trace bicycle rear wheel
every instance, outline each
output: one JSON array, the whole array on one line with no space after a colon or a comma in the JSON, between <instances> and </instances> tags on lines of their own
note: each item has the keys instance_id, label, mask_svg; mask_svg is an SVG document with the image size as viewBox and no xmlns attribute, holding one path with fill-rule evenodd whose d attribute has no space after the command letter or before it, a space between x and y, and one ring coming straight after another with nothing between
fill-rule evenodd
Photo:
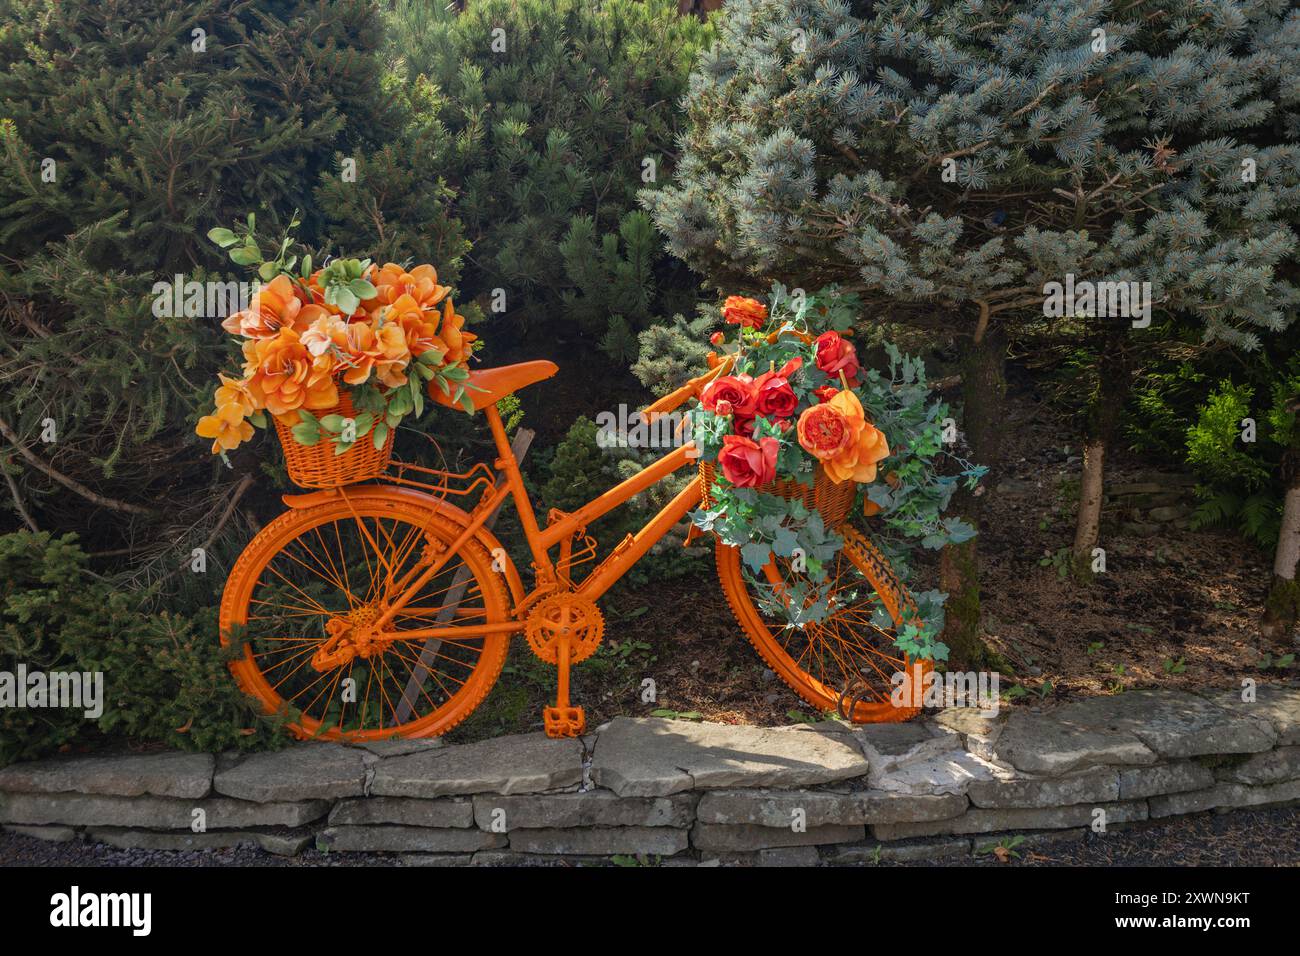
<instances>
[{"instance_id":1,"label":"bicycle rear wheel","mask_svg":"<svg viewBox=\"0 0 1300 956\"><path fill-rule=\"evenodd\" d=\"M793 569L790 559L774 558L764 569L761 582L744 573L739 549L716 543L716 562L722 589L745 634L774 672L806 701L821 712L851 707L851 719L856 723L901 722L918 714L919 706L896 706L892 698L899 672L914 675L917 662L893 646L904 611L916 609L913 600L884 557L862 534L847 526L841 529L846 543L827 570L830 584L830 608L822 620L799 627L790 625L778 606L785 593L810 593L812 588L804 572ZM922 673L930 666L923 662Z\"/></svg>"},{"instance_id":2,"label":"bicycle rear wheel","mask_svg":"<svg viewBox=\"0 0 1300 956\"><path fill-rule=\"evenodd\" d=\"M378 488L279 516L256 536L233 567L223 594L220 617L222 644L240 643L244 652L231 663L232 673L244 691L257 699L267 713L288 713L291 729L301 737L365 740L439 735L463 721L490 691L504 664L509 642L507 634L475 632L475 624L502 621L508 617L507 591L487 549L474 539L461 546L385 630L454 626L464 629L464 637L434 641L420 638L367 641L365 628L380 616L384 602L396 596L396 582L429 556L446 550L462 532L459 524L397 492Z\"/></svg>"}]
</instances>

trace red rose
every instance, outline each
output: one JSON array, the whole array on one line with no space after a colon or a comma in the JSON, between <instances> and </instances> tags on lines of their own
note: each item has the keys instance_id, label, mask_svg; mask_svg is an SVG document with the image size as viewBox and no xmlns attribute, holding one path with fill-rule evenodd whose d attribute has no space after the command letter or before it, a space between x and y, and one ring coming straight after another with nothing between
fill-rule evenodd
<instances>
[{"instance_id":1,"label":"red rose","mask_svg":"<svg viewBox=\"0 0 1300 956\"><path fill-rule=\"evenodd\" d=\"M813 390L813 394L817 397L819 403L823 403L827 402L835 396L839 390L837 387L828 384Z\"/></svg>"},{"instance_id":2,"label":"red rose","mask_svg":"<svg viewBox=\"0 0 1300 956\"><path fill-rule=\"evenodd\" d=\"M758 487L769 483L774 480L779 447L778 440L767 436L757 443L751 439L735 435L723 437L723 445L718 456L718 465L729 482L736 487Z\"/></svg>"},{"instance_id":3,"label":"red rose","mask_svg":"<svg viewBox=\"0 0 1300 956\"><path fill-rule=\"evenodd\" d=\"M760 328L766 320L768 315L766 306L755 299L737 296L731 296L726 299L722 308L722 313L726 322L754 328Z\"/></svg>"},{"instance_id":4,"label":"red rose","mask_svg":"<svg viewBox=\"0 0 1300 956\"><path fill-rule=\"evenodd\" d=\"M837 378L842 370L851 386L857 386L856 376L860 367L854 346L834 331L827 331L816 339L816 363L818 368L832 378Z\"/></svg>"},{"instance_id":5,"label":"red rose","mask_svg":"<svg viewBox=\"0 0 1300 956\"><path fill-rule=\"evenodd\" d=\"M717 410L719 403L726 403L730 413L741 416L752 416L755 408L755 398L752 379L747 375L722 376L709 383L701 393L701 402L705 410L718 414L728 414Z\"/></svg>"},{"instance_id":6,"label":"red rose","mask_svg":"<svg viewBox=\"0 0 1300 956\"><path fill-rule=\"evenodd\" d=\"M721 345L725 340L724 332L718 331L711 334L709 339L710 343L715 346Z\"/></svg>"},{"instance_id":7,"label":"red rose","mask_svg":"<svg viewBox=\"0 0 1300 956\"><path fill-rule=\"evenodd\" d=\"M791 417L797 404L797 399L787 378L801 367L802 359L796 357L785 364L782 369L765 373L754 381L755 412L773 420Z\"/></svg>"},{"instance_id":8,"label":"red rose","mask_svg":"<svg viewBox=\"0 0 1300 956\"><path fill-rule=\"evenodd\" d=\"M746 416L737 414L733 420L733 428L734 434L752 438L756 415L750 414Z\"/></svg>"}]
</instances>

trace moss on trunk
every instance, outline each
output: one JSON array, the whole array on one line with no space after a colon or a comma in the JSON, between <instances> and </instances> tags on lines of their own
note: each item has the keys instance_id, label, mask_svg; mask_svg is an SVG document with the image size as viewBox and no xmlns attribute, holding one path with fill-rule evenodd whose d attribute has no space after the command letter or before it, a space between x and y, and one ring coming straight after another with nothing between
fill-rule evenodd
<instances>
[{"instance_id":1,"label":"moss on trunk","mask_svg":"<svg viewBox=\"0 0 1300 956\"><path fill-rule=\"evenodd\" d=\"M1000 462L1006 386L1005 373L1005 339L998 328L990 328L979 343L971 343L961 362L963 397L962 428L970 448L972 460L991 469L985 480L985 488L996 478ZM948 594L942 640L950 649L949 665L966 669L980 669L994 658L982 637L978 536L959 545L946 545L942 552L940 566L940 589ZM982 496L962 490L953 499L953 510L978 530L981 526Z\"/></svg>"}]
</instances>

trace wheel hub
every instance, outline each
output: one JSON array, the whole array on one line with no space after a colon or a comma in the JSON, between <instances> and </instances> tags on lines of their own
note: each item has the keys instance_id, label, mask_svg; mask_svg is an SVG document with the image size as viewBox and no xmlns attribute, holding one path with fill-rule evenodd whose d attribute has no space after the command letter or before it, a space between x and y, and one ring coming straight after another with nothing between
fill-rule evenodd
<instances>
[{"instance_id":1,"label":"wheel hub","mask_svg":"<svg viewBox=\"0 0 1300 956\"><path fill-rule=\"evenodd\" d=\"M382 651L383 644L378 639L379 633L375 625L380 615L379 610L371 605L352 609L346 614L332 617L325 623L325 630L329 636L312 655L311 664L317 671L325 671L347 665L358 656L367 659Z\"/></svg>"}]
</instances>

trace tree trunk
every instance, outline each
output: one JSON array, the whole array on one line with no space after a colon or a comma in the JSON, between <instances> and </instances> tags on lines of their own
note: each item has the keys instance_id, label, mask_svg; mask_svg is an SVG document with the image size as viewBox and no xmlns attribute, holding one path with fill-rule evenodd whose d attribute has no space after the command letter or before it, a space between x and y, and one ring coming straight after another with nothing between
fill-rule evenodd
<instances>
[{"instance_id":1,"label":"tree trunk","mask_svg":"<svg viewBox=\"0 0 1300 956\"><path fill-rule=\"evenodd\" d=\"M1300 563L1300 450L1294 442L1284 461L1284 473L1289 479L1279 537L1276 548L1272 579L1260 625L1261 635L1267 639L1281 642L1300 619L1300 583L1296 579L1298 563Z\"/></svg>"},{"instance_id":2,"label":"tree trunk","mask_svg":"<svg viewBox=\"0 0 1300 956\"><path fill-rule=\"evenodd\" d=\"M1006 386L1004 366L1006 343L999 329L989 328L981 341L971 345L961 361L963 400L962 428L970 448L972 462L990 468L985 487L997 478L1000 461ZM978 671L990 663L993 656L982 638L981 628L978 535L970 541L942 548L940 563L940 589L948 595L945 607L945 624L941 639L950 649L949 666ZM979 531L982 513L982 496L960 489L953 499L953 510Z\"/></svg>"},{"instance_id":3,"label":"tree trunk","mask_svg":"<svg viewBox=\"0 0 1300 956\"><path fill-rule=\"evenodd\" d=\"M1078 569L1091 568L1092 552L1099 540L1100 516L1104 494L1104 468L1108 442L1098 437L1088 439L1084 447L1080 491L1075 533L1072 551Z\"/></svg>"},{"instance_id":4,"label":"tree trunk","mask_svg":"<svg viewBox=\"0 0 1300 956\"><path fill-rule=\"evenodd\" d=\"M1093 575L1093 551L1100 541L1100 520L1104 495L1105 461L1119 430L1121 415L1131 384L1122 344L1112 339L1102 343L1098 350L1099 370L1096 388L1089 401L1085 431L1079 500L1077 508L1075 534L1071 550L1073 567L1077 576L1087 579Z\"/></svg>"}]
</instances>

